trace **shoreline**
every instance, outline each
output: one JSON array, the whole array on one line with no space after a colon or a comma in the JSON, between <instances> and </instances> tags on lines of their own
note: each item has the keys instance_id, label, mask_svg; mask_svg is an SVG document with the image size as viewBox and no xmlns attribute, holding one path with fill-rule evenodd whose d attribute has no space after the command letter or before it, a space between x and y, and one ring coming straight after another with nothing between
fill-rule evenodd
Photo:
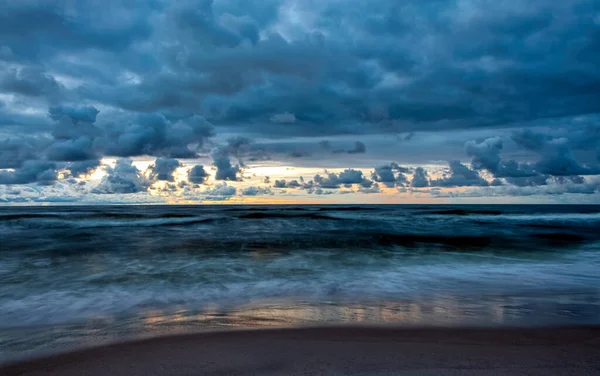
<instances>
[{"instance_id":1,"label":"shoreline","mask_svg":"<svg viewBox=\"0 0 600 376\"><path fill-rule=\"evenodd\" d=\"M513 375L517 374L550 375L600 375L600 326L545 327L525 328L456 328L450 327L404 328L380 326L329 326L319 327L236 330L174 335L117 343L1 365L0 374L5 375L175 375L201 374L206 375L306 375L382 374L469 375Z\"/></svg>"}]
</instances>

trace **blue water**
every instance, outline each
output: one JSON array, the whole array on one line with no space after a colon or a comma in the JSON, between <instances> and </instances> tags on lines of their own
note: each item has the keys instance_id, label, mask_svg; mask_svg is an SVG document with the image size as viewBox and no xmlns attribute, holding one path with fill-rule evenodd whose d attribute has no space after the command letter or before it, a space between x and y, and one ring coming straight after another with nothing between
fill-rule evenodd
<instances>
[{"instance_id":1,"label":"blue water","mask_svg":"<svg viewBox=\"0 0 600 376\"><path fill-rule=\"evenodd\" d=\"M0 361L27 354L139 336L220 328L356 323L410 325L540 325L587 324L600 322L600 206L396 206L116 206L90 207L0 207Z\"/></svg>"}]
</instances>

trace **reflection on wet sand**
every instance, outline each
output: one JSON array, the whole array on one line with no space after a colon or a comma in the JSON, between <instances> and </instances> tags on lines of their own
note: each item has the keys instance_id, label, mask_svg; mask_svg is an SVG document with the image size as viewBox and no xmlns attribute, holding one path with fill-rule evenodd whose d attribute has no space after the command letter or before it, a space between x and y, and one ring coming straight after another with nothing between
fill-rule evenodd
<instances>
[{"instance_id":1,"label":"reflection on wet sand","mask_svg":"<svg viewBox=\"0 0 600 376\"><path fill-rule=\"evenodd\" d=\"M0 329L0 363L19 358L70 350L126 340L218 330L255 329L312 326L351 325L428 326L460 327L471 326L520 326L585 324L596 323L600 313L600 295L596 293L554 295L550 297L538 296L516 297L459 297L445 296L423 301L388 301L372 303L328 302L314 303L299 301L279 302L266 302L233 307L214 304L195 310L173 307L163 310L154 309L141 312L137 316L100 318L75 324L22 328Z\"/></svg>"}]
</instances>

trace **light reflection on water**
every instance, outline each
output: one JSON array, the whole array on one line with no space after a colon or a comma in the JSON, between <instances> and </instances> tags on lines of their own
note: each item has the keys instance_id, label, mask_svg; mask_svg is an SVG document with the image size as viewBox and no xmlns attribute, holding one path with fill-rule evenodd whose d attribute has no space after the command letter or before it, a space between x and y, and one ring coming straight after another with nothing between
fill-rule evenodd
<instances>
[{"instance_id":1,"label":"light reflection on water","mask_svg":"<svg viewBox=\"0 0 600 376\"><path fill-rule=\"evenodd\" d=\"M584 293L563 292L563 295L510 297L504 296L480 297L441 297L425 301L393 301L372 303L306 302L266 302L235 307L214 305L206 306L201 310L178 309L174 307L168 310L151 309L128 317L106 317L69 324L0 329L0 363L20 359L123 341L169 335L197 333L211 331L338 325L383 325L407 327L420 326L536 326L598 324L600 320L600 291L591 291Z\"/></svg>"}]
</instances>

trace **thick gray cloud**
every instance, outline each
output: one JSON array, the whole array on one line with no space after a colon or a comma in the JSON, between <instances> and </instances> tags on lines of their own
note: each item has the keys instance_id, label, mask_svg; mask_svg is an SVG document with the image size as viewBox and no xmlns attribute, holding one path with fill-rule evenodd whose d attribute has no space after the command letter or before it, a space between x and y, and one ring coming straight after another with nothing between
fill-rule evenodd
<instances>
[{"instance_id":1,"label":"thick gray cloud","mask_svg":"<svg viewBox=\"0 0 600 376\"><path fill-rule=\"evenodd\" d=\"M190 147L201 147L207 139L214 134L213 126L202 117L197 115L175 120L168 119L164 116L159 114L140 115L135 122L124 124L111 124L106 127L105 155L127 157L134 156L149 155L173 158L193 158L197 156L197 152Z\"/></svg>"},{"instance_id":2,"label":"thick gray cloud","mask_svg":"<svg viewBox=\"0 0 600 376\"><path fill-rule=\"evenodd\" d=\"M57 174L56 165L53 163L45 161L25 161L21 167L14 171L0 171L0 184L20 184L37 183L41 185L49 185L54 183L57 179Z\"/></svg>"},{"instance_id":3,"label":"thick gray cloud","mask_svg":"<svg viewBox=\"0 0 600 376\"><path fill-rule=\"evenodd\" d=\"M174 179L173 174L177 168L182 166L180 162L176 159L168 158L157 158L154 164L149 167L151 177L156 180L163 181L173 181Z\"/></svg>"},{"instance_id":4,"label":"thick gray cloud","mask_svg":"<svg viewBox=\"0 0 600 376\"><path fill-rule=\"evenodd\" d=\"M431 180L431 185L441 187L452 187L475 186L488 186L489 184L486 180L481 177L477 171L473 170L456 160L448 161L449 167L449 173L443 178Z\"/></svg>"},{"instance_id":5,"label":"thick gray cloud","mask_svg":"<svg viewBox=\"0 0 600 376\"><path fill-rule=\"evenodd\" d=\"M376 167L372 175L373 181L380 182L389 187L393 187L397 185L402 186L408 182L407 176L403 174L410 171L410 169L400 166L393 162L388 165L384 165Z\"/></svg>"},{"instance_id":6,"label":"thick gray cloud","mask_svg":"<svg viewBox=\"0 0 600 376\"><path fill-rule=\"evenodd\" d=\"M25 96L39 97L43 96L47 97L51 101L57 101L61 95L61 93L65 88L57 82L53 76L46 73L41 69L33 67L26 67L21 69L12 69L0 75L0 91L10 93L19 94Z\"/></svg>"},{"instance_id":7,"label":"thick gray cloud","mask_svg":"<svg viewBox=\"0 0 600 376\"><path fill-rule=\"evenodd\" d=\"M278 188L291 188L293 189L302 187L302 183L301 185L297 180L285 181L287 180L275 180L273 187Z\"/></svg>"},{"instance_id":8,"label":"thick gray cloud","mask_svg":"<svg viewBox=\"0 0 600 376\"><path fill-rule=\"evenodd\" d=\"M219 148L212 153L213 164L217 169L215 177L216 180L220 180L237 181L242 179L237 175L241 173L241 169L239 165L232 165L230 157L229 152L226 148Z\"/></svg>"},{"instance_id":9,"label":"thick gray cloud","mask_svg":"<svg viewBox=\"0 0 600 376\"><path fill-rule=\"evenodd\" d=\"M70 162L65 168L70 172L73 177L78 177L82 175L90 174L100 166L100 160L83 160L85 161Z\"/></svg>"},{"instance_id":10,"label":"thick gray cloud","mask_svg":"<svg viewBox=\"0 0 600 376\"><path fill-rule=\"evenodd\" d=\"M273 195L273 193L269 187L262 187L251 186L241 190L242 195L247 196L252 196L269 195Z\"/></svg>"},{"instance_id":11,"label":"thick gray cloud","mask_svg":"<svg viewBox=\"0 0 600 376\"><path fill-rule=\"evenodd\" d=\"M202 184L205 182L209 175L204 168L205 167L201 165L197 165L193 167L188 171L188 181L195 184Z\"/></svg>"},{"instance_id":12,"label":"thick gray cloud","mask_svg":"<svg viewBox=\"0 0 600 376\"><path fill-rule=\"evenodd\" d=\"M94 150L94 140L86 136L82 136L75 139L58 140L47 149L47 155L48 159L56 161L81 161L90 160L98 157L98 154Z\"/></svg>"},{"instance_id":13,"label":"thick gray cloud","mask_svg":"<svg viewBox=\"0 0 600 376\"><path fill-rule=\"evenodd\" d=\"M351 149L346 153L351 154L361 154L366 152L366 146L363 142L357 141L355 144L354 148Z\"/></svg>"},{"instance_id":14,"label":"thick gray cloud","mask_svg":"<svg viewBox=\"0 0 600 376\"><path fill-rule=\"evenodd\" d=\"M568 138L556 138L549 135L533 132L529 130L513 132L512 138L517 144L540 155L541 159L535 163L520 163L513 160L501 160L500 153L503 147L503 141L498 137L489 138L480 142L470 141L465 144L466 153L473 158L471 165L476 170L486 169L497 178L505 178L508 183L518 186L533 186L546 185L550 176L571 177L579 175L595 175L600 173L600 165L582 165L571 157Z\"/></svg>"},{"instance_id":15,"label":"thick gray cloud","mask_svg":"<svg viewBox=\"0 0 600 376\"><path fill-rule=\"evenodd\" d=\"M286 0L257 1L191 0L168 3L153 0L99 4L91 1L61 2L41 0L13 2L4 6L0 30L5 58L28 63L44 59L50 71L71 72L74 78L86 80L88 85L72 93L82 99L90 99L134 111L199 113L216 124L236 125L246 133L307 135L399 131L483 126L598 112L598 57L597 2L590 0L559 2L510 0L496 4L471 0L460 2L441 0L413 3L378 0L368 4L355 1L343 6L336 1L293 3ZM74 55L89 59L64 59Z\"/></svg>"},{"instance_id":16,"label":"thick gray cloud","mask_svg":"<svg viewBox=\"0 0 600 376\"><path fill-rule=\"evenodd\" d=\"M145 178L140 170L132 164L131 159L118 159L116 163L115 167L106 167L105 170L106 174L102 179L98 186L92 190L93 193L102 194L129 194L146 191L152 182Z\"/></svg>"},{"instance_id":17,"label":"thick gray cloud","mask_svg":"<svg viewBox=\"0 0 600 376\"><path fill-rule=\"evenodd\" d=\"M413 177L411 182L411 186L417 188L421 188L429 186L429 182L428 175L427 171L421 167L419 167L415 169Z\"/></svg>"},{"instance_id":18,"label":"thick gray cloud","mask_svg":"<svg viewBox=\"0 0 600 376\"><path fill-rule=\"evenodd\" d=\"M49 108L48 113L49 117L54 120L58 121L65 117L67 117L71 119L73 123L84 122L89 123L93 123L95 122L100 111L92 106L83 106L79 107L65 106L54 106Z\"/></svg>"},{"instance_id":19,"label":"thick gray cloud","mask_svg":"<svg viewBox=\"0 0 600 376\"><path fill-rule=\"evenodd\" d=\"M44 138L22 137L11 138L0 140L0 169L15 168L19 168L25 161L30 160L38 159L42 150L47 147L49 140Z\"/></svg>"},{"instance_id":20,"label":"thick gray cloud","mask_svg":"<svg viewBox=\"0 0 600 376\"><path fill-rule=\"evenodd\" d=\"M99 2L91 1L24 0L3 2L0 23L0 169L18 169L2 172L5 181L51 182L55 180L31 178L38 167L55 165L54 170L68 169L74 177L91 172L103 157L199 158L211 150L217 180L241 181L242 170L268 160L306 167L318 160L319 168L377 166L371 179L387 186L426 187L430 177L419 165L469 157L471 167L452 161L447 175L430 183L441 187L486 185L482 175L495 184L530 188L550 186L558 176L569 179L600 174L600 70L599 2L594 0L551 1L539 0L476 1L430 0L417 2L378 0L363 2L268 0L143 0ZM374 182L354 172L327 175L297 184L306 189L334 189L356 183L369 190ZM375 137L394 139L397 149L380 149ZM380 165L392 159L413 166L410 170ZM190 182L205 183L204 168L189 176ZM453 142L424 142L428 133Z\"/></svg>"},{"instance_id":21,"label":"thick gray cloud","mask_svg":"<svg viewBox=\"0 0 600 376\"><path fill-rule=\"evenodd\" d=\"M347 169L338 174L332 173L326 173L325 176L315 175L314 180L315 185L320 188L337 189L342 185L348 187L352 186L354 184L358 184L363 187L367 188L372 186L373 182L365 178L361 170ZM309 181L309 188L311 188Z\"/></svg>"}]
</instances>

